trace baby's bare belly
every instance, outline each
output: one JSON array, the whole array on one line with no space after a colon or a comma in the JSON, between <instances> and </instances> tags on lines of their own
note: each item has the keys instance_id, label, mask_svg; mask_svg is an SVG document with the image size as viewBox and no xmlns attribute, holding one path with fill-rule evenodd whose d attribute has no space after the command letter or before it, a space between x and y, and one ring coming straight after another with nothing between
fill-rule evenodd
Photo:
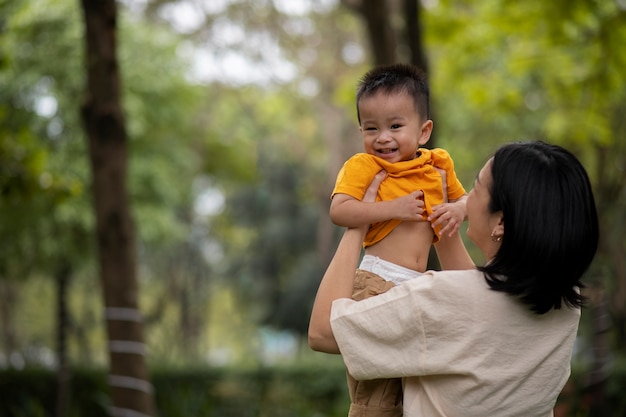
<instances>
[{"instance_id":1,"label":"baby's bare belly","mask_svg":"<svg viewBox=\"0 0 626 417\"><path fill-rule=\"evenodd\" d=\"M376 244L365 249L366 254L372 255L401 266L421 272L425 271L427 266L428 256L433 239L433 231L429 222L425 221L418 222L403 222L396 227L392 232L381 241Z\"/></svg>"}]
</instances>

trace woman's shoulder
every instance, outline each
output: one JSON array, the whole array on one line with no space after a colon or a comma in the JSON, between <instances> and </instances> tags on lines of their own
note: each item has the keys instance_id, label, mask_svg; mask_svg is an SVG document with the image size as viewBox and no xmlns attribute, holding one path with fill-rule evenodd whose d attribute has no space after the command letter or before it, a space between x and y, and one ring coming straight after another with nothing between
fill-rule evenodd
<instances>
[{"instance_id":1,"label":"woman's shoulder","mask_svg":"<svg viewBox=\"0 0 626 417\"><path fill-rule=\"evenodd\" d=\"M464 270L429 270L424 273L431 281L441 283L446 282L455 285L470 281L478 281L476 280L484 281L484 273L475 268Z\"/></svg>"},{"instance_id":2,"label":"woman's shoulder","mask_svg":"<svg viewBox=\"0 0 626 417\"><path fill-rule=\"evenodd\" d=\"M457 305L477 302L477 300L485 300L484 293L489 291L489 287L484 277L484 274L476 269L463 270L427 271L421 276L405 283L410 286L406 289L413 293L415 297L426 300L425 302L429 304L441 305L447 303L451 303Z\"/></svg>"}]
</instances>

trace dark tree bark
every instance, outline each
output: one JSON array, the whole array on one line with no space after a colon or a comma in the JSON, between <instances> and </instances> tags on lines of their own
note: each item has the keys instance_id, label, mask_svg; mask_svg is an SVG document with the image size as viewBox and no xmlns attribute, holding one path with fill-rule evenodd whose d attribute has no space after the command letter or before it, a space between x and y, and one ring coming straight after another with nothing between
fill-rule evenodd
<instances>
[{"instance_id":1,"label":"dark tree bark","mask_svg":"<svg viewBox=\"0 0 626 417\"><path fill-rule=\"evenodd\" d=\"M17 291L15 287L15 283L4 276L0 280L0 336L1 350L5 352L6 355L10 356L17 348L15 314L14 312L17 301Z\"/></svg>"},{"instance_id":2,"label":"dark tree bark","mask_svg":"<svg viewBox=\"0 0 626 417\"><path fill-rule=\"evenodd\" d=\"M617 242L611 228L615 228L618 223L615 218L615 202L623 187L623 177L614 168L619 162L613 156L621 154L619 149L597 146L596 151L597 160L594 190L597 202L606 202L597 204L598 218L604 220L600 222L600 237L597 257L603 257L601 262L611 265L612 282L608 285L601 275L606 273L603 268L587 278L595 281L587 285L586 293L589 303L588 313L591 319L592 341L591 357L593 362L587 375L587 392L590 404L590 415L601 417L612 415L607 408L607 394L608 374L611 352L618 352L626 346L626 340L623 338L626 308L626 264L620 236ZM621 212L617 216L624 216Z\"/></svg>"},{"instance_id":3,"label":"dark tree bark","mask_svg":"<svg viewBox=\"0 0 626 417\"><path fill-rule=\"evenodd\" d=\"M58 358L57 383L56 416L61 417L66 416L69 392L69 382L70 376L67 358L67 336L69 325L69 318L67 304L67 296L69 283L71 275L71 265L67 259L62 259L56 269L55 278L57 293L57 358Z\"/></svg>"},{"instance_id":4,"label":"dark tree bark","mask_svg":"<svg viewBox=\"0 0 626 417\"><path fill-rule=\"evenodd\" d=\"M608 302L606 292L601 288L590 288L591 314L591 326L593 338L592 357L593 362L590 371L587 375L587 384L586 389L590 398L590 415L597 417L608 417L612 414L607 406L607 390L608 372L611 352L609 338L610 340L611 321Z\"/></svg>"},{"instance_id":5,"label":"dark tree bark","mask_svg":"<svg viewBox=\"0 0 626 417\"><path fill-rule=\"evenodd\" d=\"M596 196L596 201L605 203L597 203L598 218L603 219L600 223L600 238L598 256L607 256L603 261L611 264L612 283L606 288L608 292L607 298L615 332L612 342L612 348L621 353L626 353L626 260L624 256L624 249L623 238L620 233L615 234L615 230L620 230L619 223L624 224L617 219L623 218L623 213L614 208L619 205L618 200L622 193L623 185L625 181L624 174L614 168L623 164L624 146L612 147L597 145L596 150L597 159L596 164L596 181L594 189ZM626 124L620 120L621 126L626 128ZM618 142L622 139L616 138ZM615 130L619 130L618 126Z\"/></svg>"},{"instance_id":6,"label":"dark tree bark","mask_svg":"<svg viewBox=\"0 0 626 417\"><path fill-rule=\"evenodd\" d=\"M405 38L406 44L410 52L410 63L422 69L426 73L430 72L422 34L421 15L420 16L421 10L418 0L403 0L403 14L405 21Z\"/></svg>"},{"instance_id":7,"label":"dark tree bark","mask_svg":"<svg viewBox=\"0 0 626 417\"><path fill-rule=\"evenodd\" d=\"M362 13L368 27L369 38L373 51L376 65L392 64L396 62L396 50L397 46L396 39L391 23L391 14L387 0L363 0Z\"/></svg>"},{"instance_id":8,"label":"dark tree bark","mask_svg":"<svg viewBox=\"0 0 626 417\"><path fill-rule=\"evenodd\" d=\"M422 30L421 7L418 0L403 0L403 14L405 22L405 26L404 37L407 48L410 52L409 59L410 63L422 69L429 76L429 64L423 39ZM429 142L424 146L428 148L436 148L436 135L437 129L435 128L432 133ZM430 258L429 265L438 266L434 252L432 252ZM430 111L428 117L432 120L436 120L431 99Z\"/></svg>"},{"instance_id":9,"label":"dark tree bark","mask_svg":"<svg viewBox=\"0 0 626 417\"><path fill-rule=\"evenodd\" d=\"M126 187L128 141L120 99L120 78L116 54L116 28L117 8L115 0L81 0L85 23L87 79L87 92L82 108L83 122L87 133L92 174L92 190L96 218L100 276L104 298L110 364L109 383L113 403L112 416L148 416L153 414L154 406L145 359L145 350L142 319L138 309L138 285L136 275L136 254L134 229Z\"/></svg>"},{"instance_id":10,"label":"dark tree bark","mask_svg":"<svg viewBox=\"0 0 626 417\"><path fill-rule=\"evenodd\" d=\"M344 0L343 4L360 14L364 20L367 28L368 37L374 59L374 65L378 66L392 64L397 61L396 52L397 46L396 35L391 24L391 10L388 0L362 0L358 2L348 0Z\"/></svg>"}]
</instances>

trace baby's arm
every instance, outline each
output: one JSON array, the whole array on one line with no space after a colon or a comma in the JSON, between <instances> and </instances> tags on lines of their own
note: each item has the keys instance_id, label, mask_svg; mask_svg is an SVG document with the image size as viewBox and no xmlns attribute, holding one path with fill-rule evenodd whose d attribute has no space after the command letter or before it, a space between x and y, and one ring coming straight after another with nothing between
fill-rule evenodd
<instances>
[{"instance_id":1,"label":"baby's arm","mask_svg":"<svg viewBox=\"0 0 626 417\"><path fill-rule=\"evenodd\" d=\"M345 194L338 193L333 196L330 207L330 215L331 219L336 225L344 227L358 227L392 219L407 221L424 221L423 215L424 211L423 191L416 191L405 196L399 197L393 200L374 202L364 202Z\"/></svg>"},{"instance_id":2,"label":"baby's arm","mask_svg":"<svg viewBox=\"0 0 626 417\"><path fill-rule=\"evenodd\" d=\"M441 226L440 232L440 236L444 236L446 234L450 237L457 233L461 224L466 218L467 213L466 206L467 194L465 194L457 199L439 205L433 206L433 212L428 218L431 223L433 228Z\"/></svg>"}]
</instances>

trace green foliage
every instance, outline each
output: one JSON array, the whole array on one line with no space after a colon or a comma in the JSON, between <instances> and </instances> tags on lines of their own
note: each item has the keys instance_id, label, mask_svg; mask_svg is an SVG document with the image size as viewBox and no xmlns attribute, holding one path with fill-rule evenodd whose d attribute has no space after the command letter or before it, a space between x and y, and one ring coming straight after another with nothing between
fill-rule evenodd
<instances>
[{"instance_id":1,"label":"green foliage","mask_svg":"<svg viewBox=\"0 0 626 417\"><path fill-rule=\"evenodd\" d=\"M120 65L123 76L122 85L128 132L131 142L129 168L129 189L140 242L156 250L186 241L189 234L189 218L193 203L192 180L201 168L202 160L193 148L202 145L205 133L198 121L199 113L198 108L202 99L202 92L186 80L185 73L189 62L176 54L181 40L172 33L136 20L121 18L119 55Z\"/></svg>"},{"instance_id":2,"label":"green foliage","mask_svg":"<svg viewBox=\"0 0 626 417\"><path fill-rule=\"evenodd\" d=\"M287 416L291 417L321 415L329 417L347 415L348 404L344 368L322 366L315 368L263 368L252 370L214 368L178 370L158 370L151 373L159 417L213 416L218 417L236 416L273 417ZM0 371L0 415L20 417L48 417L54 415L55 393L55 374L46 370L30 370L26 371ZM104 373L100 371L84 370L72 370L70 378L71 391L68 417L79 416L102 417L107 416L108 401L106 397L108 390Z\"/></svg>"},{"instance_id":3,"label":"green foliage","mask_svg":"<svg viewBox=\"0 0 626 417\"><path fill-rule=\"evenodd\" d=\"M69 262L75 276L91 283L75 285L77 296L90 298L84 306L72 306L72 331L80 346L93 338L94 330L104 332L100 318L94 256L93 221L86 140L79 119L84 83L82 17L77 2L28 0L2 4L1 31L0 88L0 193L0 279L25 279L35 276L51 277L62 262ZM123 16L119 20L119 50L124 102L131 145L129 190L139 235L140 259L148 272L154 258L166 251L186 245L190 239L194 197L193 180L203 164L200 152L211 132L206 132L199 109L204 92L185 78L189 63L178 54L181 39L172 33ZM19 330L13 347L22 348L49 338ZM41 303L31 312L47 322L49 335L54 324L52 310L41 312L42 307L53 303ZM31 303L7 302L6 315L17 317L8 307L15 305L18 310ZM75 355L82 360L100 356L89 352ZM81 287L91 287L84 293L79 291ZM161 271L156 271L160 279L165 274ZM198 257L200 267L204 262Z\"/></svg>"},{"instance_id":4,"label":"green foliage","mask_svg":"<svg viewBox=\"0 0 626 417\"><path fill-rule=\"evenodd\" d=\"M53 60L49 54L57 52L69 58L68 50L55 48L51 38L66 46L78 39L75 25L65 25L64 20L73 13L60 7L43 16L43 8L35 10L22 1L9 10L12 14L5 15L5 34L1 38L6 66L0 67L0 82L3 86L0 96L0 187L2 193L0 204L0 230L2 235L11 238L1 241L2 255L0 263L1 277L6 278L23 278L37 265L49 265L55 250L46 237L48 233L55 233L61 228L57 216L62 207L74 206L74 202L83 196L83 181L71 173L57 169L56 151L61 144L54 141L48 136L49 128L58 121L50 111L59 101L54 99L55 79L67 80L67 73L51 64ZM55 112L57 116L62 113L60 104ZM41 35L47 33L55 34L50 38Z\"/></svg>"},{"instance_id":5,"label":"green foliage","mask_svg":"<svg viewBox=\"0 0 626 417\"><path fill-rule=\"evenodd\" d=\"M609 378L606 384L607 397L611 399L611 405L607 407L617 416L620 415L626 415L626 400L623 395L624 389L626 386L626 361L621 360L617 360L614 364L613 368L610 372Z\"/></svg>"},{"instance_id":6,"label":"green foliage","mask_svg":"<svg viewBox=\"0 0 626 417\"><path fill-rule=\"evenodd\" d=\"M283 93L261 95L249 113L245 103L236 118L240 124L249 123L256 126L254 152L256 181L252 184L238 185L228 191L224 212L217 221L215 231L223 243L225 252L239 255L228 259L228 269L226 275L233 278L243 300L252 300L257 310L250 311L252 316L263 322L304 333L308 323L308 315L317 279L322 273L322 268L315 258L315 235L319 214L316 209L317 185L312 175L317 172L317 160L308 156L316 151L314 142L318 132L315 126L304 130L301 125L308 125L309 116L298 114L305 105L303 101Z\"/></svg>"},{"instance_id":7,"label":"green foliage","mask_svg":"<svg viewBox=\"0 0 626 417\"><path fill-rule=\"evenodd\" d=\"M124 107L131 146L129 186L138 235L142 306L146 315L146 335L152 353L170 364L185 364L219 348L234 352L233 357L258 363L258 343L249 341L260 323L305 333L315 288L334 245L321 239L327 224L328 197L338 165L360 146L354 112L354 89L359 76L366 70L368 53L362 22L343 8L314 6L306 15L281 13L272 2L245 1L228 3L220 13L206 14L206 25L185 37L163 24L165 2L144 2L147 16L159 16L159 24L120 5L118 42ZM575 151L588 167L596 188L605 242L590 275L614 296L614 306L623 306L620 261L624 254L626 151L626 48L626 20L623 1L533 1L488 0L480 2L442 1L428 3L422 16L430 61L435 123L435 145L447 148L454 157L458 174L468 190L480 166L499 144L520 139L538 138L561 144ZM71 313L74 321L70 341L73 359L103 361L103 333L92 238L93 221L85 139L78 119L84 82L82 21L76 1L14 0L0 3L0 240L0 279L51 276L58 262L69 256L79 281L72 284ZM268 51L255 41L266 37L276 42L296 69L293 81L269 80L245 85L220 80L204 84L189 76L198 48L235 51L258 63ZM50 309L54 292L46 286L47 302L37 303L32 287L47 285L37 280L23 287L24 300L16 311L28 310L35 324L18 334L18 344L49 344L52 332L36 335L54 324ZM194 210L195 198L208 190L226 199L219 213L202 217ZM221 25L231 24L249 35L225 40L211 34ZM345 50L362 51L362 60L345 61ZM314 85L313 93L302 94L305 83ZM170 340L184 340L173 348Z\"/></svg>"},{"instance_id":8,"label":"green foliage","mask_svg":"<svg viewBox=\"0 0 626 417\"><path fill-rule=\"evenodd\" d=\"M295 367L261 368L250 370L231 368L159 369L152 371L152 379L158 411L157 415L163 417L186 417L190 416L219 417L236 416L273 417L346 416L349 404L343 366L311 365ZM0 415L19 417L48 417L54 415L56 383L54 373L47 370L33 369L22 371L0 371ZM70 405L67 417L89 416L94 417L106 416L109 402L106 398L108 389L104 372L99 370L73 369L70 375ZM587 375L583 369L575 369L570 380L557 402L557 411L561 417L592 417L592 411L589 394L591 387L586 383ZM606 407L609 411L608 417L622 417L626 409L626 401L622 395L626 382L626 370L620 361L610 373L606 386Z\"/></svg>"},{"instance_id":9,"label":"green foliage","mask_svg":"<svg viewBox=\"0 0 626 417\"><path fill-rule=\"evenodd\" d=\"M42 369L29 369L21 371L9 370L2 371L0 381L0 390L2 397L0 404L0 415L18 417L50 417L54 415L56 400L56 376L54 372ZM101 371L87 370L77 370L72 372L70 380L70 405L67 413L67 417L78 417L87 415L95 417L108 415L106 395L108 391L105 375Z\"/></svg>"},{"instance_id":10,"label":"green foliage","mask_svg":"<svg viewBox=\"0 0 626 417\"><path fill-rule=\"evenodd\" d=\"M459 7L451 2L450 8L434 7L426 17L430 30L427 35L434 62L432 80L435 98L446 136L450 138L450 146L459 141L462 145L484 143L488 145L527 138L538 138L587 150L595 144L609 144L617 141L613 109L623 107L626 85L622 70L626 57L626 53L620 46L626 38L626 12L615 2L540 2L534 1L513 4L506 1L487 1Z\"/></svg>"}]
</instances>

